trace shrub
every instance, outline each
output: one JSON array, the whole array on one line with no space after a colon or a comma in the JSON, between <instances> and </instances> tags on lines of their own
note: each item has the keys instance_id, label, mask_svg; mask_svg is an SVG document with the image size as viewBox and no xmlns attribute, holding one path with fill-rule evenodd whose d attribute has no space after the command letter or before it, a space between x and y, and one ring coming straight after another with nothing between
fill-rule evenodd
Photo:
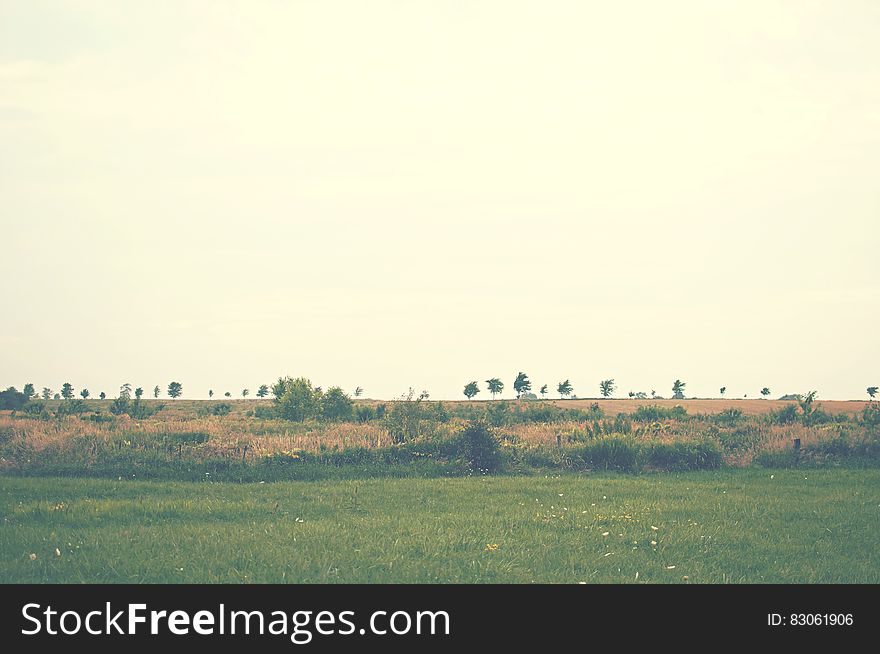
<instances>
[{"instance_id":1,"label":"shrub","mask_svg":"<svg viewBox=\"0 0 880 654\"><path fill-rule=\"evenodd\" d=\"M331 387L321 399L321 403L322 415L324 419L334 421L342 421L351 420L353 413L353 403L350 397L339 387Z\"/></svg>"},{"instance_id":2,"label":"shrub","mask_svg":"<svg viewBox=\"0 0 880 654\"><path fill-rule=\"evenodd\" d=\"M501 466L501 445L499 440L490 430L485 421L472 421L461 434L460 438L464 455L472 471L482 474L490 474L498 471Z\"/></svg>"},{"instance_id":3,"label":"shrub","mask_svg":"<svg viewBox=\"0 0 880 654\"><path fill-rule=\"evenodd\" d=\"M720 467L722 463L722 454L720 448L714 441L695 442L656 443L652 445L648 458L648 463L652 468L673 471L681 471L703 469L714 469Z\"/></svg>"},{"instance_id":4,"label":"shrub","mask_svg":"<svg viewBox=\"0 0 880 654\"><path fill-rule=\"evenodd\" d=\"M0 392L0 410L15 410L20 409L25 406L29 398L26 394L18 391L15 387L10 387L5 390Z\"/></svg>"},{"instance_id":5,"label":"shrub","mask_svg":"<svg viewBox=\"0 0 880 654\"><path fill-rule=\"evenodd\" d=\"M66 399L60 403L55 413L56 417L63 417L73 415L78 415L86 411L85 401L81 399Z\"/></svg>"},{"instance_id":6,"label":"shrub","mask_svg":"<svg viewBox=\"0 0 880 654\"><path fill-rule=\"evenodd\" d=\"M868 404L864 409L861 416L861 420L864 425L872 427L880 426L880 404Z\"/></svg>"},{"instance_id":7,"label":"shrub","mask_svg":"<svg viewBox=\"0 0 880 654\"><path fill-rule=\"evenodd\" d=\"M283 387L282 395L276 400L277 411L280 417L288 420L300 422L317 417L321 412L321 397L320 392L313 388L309 379L301 378L293 379L289 377L278 381Z\"/></svg>"},{"instance_id":8,"label":"shrub","mask_svg":"<svg viewBox=\"0 0 880 654\"><path fill-rule=\"evenodd\" d=\"M638 407L632 415L632 419L638 422L655 422L666 419L685 420L688 416L687 411L683 406L679 405L669 408L657 405L651 405Z\"/></svg>"},{"instance_id":9,"label":"shrub","mask_svg":"<svg viewBox=\"0 0 880 654\"><path fill-rule=\"evenodd\" d=\"M225 416L230 414L232 409L231 404L224 402L212 403L200 406L198 410L199 415ZM258 405L253 413L256 413L256 409L265 408Z\"/></svg>"},{"instance_id":10,"label":"shrub","mask_svg":"<svg viewBox=\"0 0 880 654\"><path fill-rule=\"evenodd\" d=\"M737 408L729 408L715 415L711 418L713 422L727 426L734 425L741 421L743 418L743 414L741 410Z\"/></svg>"},{"instance_id":11,"label":"shrub","mask_svg":"<svg viewBox=\"0 0 880 654\"><path fill-rule=\"evenodd\" d=\"M788 425L797 422L799 416L798 415L797 405L790 404L777 411L772 411L768 414L770 422L781 425Z\"/></svg>"},{"instance_id":12,"label":"shrub","mask_svg":"<svg viewBox=\"0 0 880 654\"><path fill-rule=\"evenodd\" d=\"M587 468L607 470L615 470L625 472L636 472L639 468L639 445L630 438L619 436L611 436L597 439L576 451L576 456Z\"/></svg>"}]
</instances>

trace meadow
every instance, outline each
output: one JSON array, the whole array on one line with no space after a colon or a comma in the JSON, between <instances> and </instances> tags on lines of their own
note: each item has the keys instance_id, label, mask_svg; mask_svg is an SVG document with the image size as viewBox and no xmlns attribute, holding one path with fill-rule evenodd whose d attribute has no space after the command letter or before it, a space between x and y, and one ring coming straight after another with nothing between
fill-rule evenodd
<instances>
[{"instance_id":1,"label":"meadow","mask_svg":"<svg viewBox=\"0 0 880 654\"><path fill-rule=\"evenodd\" d=\"M634 476L611 474L301 482L251 484L0 477L0 578L5 582L184 582L259 583L301 582L406 583L414 582L695 583L880 583L880 537L876 528L880 514L880 470L766 470L754 468Z\"/></svg>"}]
</instances>

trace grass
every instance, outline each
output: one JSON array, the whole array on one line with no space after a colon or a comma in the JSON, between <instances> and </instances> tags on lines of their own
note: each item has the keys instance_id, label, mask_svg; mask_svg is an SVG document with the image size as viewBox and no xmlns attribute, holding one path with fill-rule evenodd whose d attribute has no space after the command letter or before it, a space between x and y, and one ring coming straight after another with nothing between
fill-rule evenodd
<instances>
[{"instance_id":1,"label":"grass","mask_svg":"<svg viewBox=\"0 0 880 654\"><path fill-rule=\"evenodd\" d=\"M634 476L601 474L542 477L495 477L304 482L253 484L121 481L66 478L0 477L0 582L303 582L404 583L408 582L715 583L880 583L880 469L769 470L750 468Z\"/></svg>"}]
</instances>

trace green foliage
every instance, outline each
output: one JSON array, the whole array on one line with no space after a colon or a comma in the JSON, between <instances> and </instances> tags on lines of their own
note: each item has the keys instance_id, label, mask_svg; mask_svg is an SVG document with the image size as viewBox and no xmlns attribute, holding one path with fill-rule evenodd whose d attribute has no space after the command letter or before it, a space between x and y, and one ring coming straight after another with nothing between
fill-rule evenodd
<instances>
[{"instance_id":1,"label":"green foliage","mask_svg":"<svg viewBox=\"0 0 880 654\"><path fill-rule=\"evenodd\" d=\"M26 383L23 388L22 392L26 397L27 399L31 399L35 397L36 393L35 388L33 383Z\"/></svg>"},{"instance_id":2,"label":"green foliage","mask_svg":"<svg viewBox=\"0 0 880 654\"><path fill-rule=\"evenodd\" d=\"M403 443L414 439L422 433L422 424L426 417L424 404L428 394L424 391L416 397L413 389L411 387L407 394L394 403L386 419L386 426L394 443Z\"/></svg>"},{"instance_id":3,"label":"green foliage","mask_svg":"<svg viewBox=\"0 0 880 654\"><path fill-rule=\"evenodd\" d=\"M352 419L353 413L353 401L340 387L336 386L329 388L325 394L321 397L321 405L322 417L327 420L336 421L348 421Z\"/></svg>"},{"instance_id":4,"label":"green foliage","mask_svg":"<svg viewBox=\"0 0 880 654\"><path fill-rule=\"evenodd\" d=\"M501 446L499 440L490 430L486 423L481 421L472 421L465 429L460 436L463 447L463 453L472 471L481 474L493 474L501 468L502 459L501 454Z\"/></svg>"},{"instance_id":5,"label":"green foliage","mask_svg":"<svg viewBox=\"0 0 880 654\"><path fill-rule=\"evenodd\" d=\"M199 415L226 416L230 414L232 409L232 404L221 402L213 403L214 402L199 406Z\"/></svg>"},{"instance_id":6,"label":"green foliage","mask_svg":"<svg viewBox=\"0 0 880 654\"><path fill-rule=\"evenodd\" d=\"M314 388L309 380L302 377L294 379L289 377L278 380L282 387L281 396L276 399L276 405L279 416L283 419L300 422L318 417L322 413L321 398L321 393Z\"/></svg>"},{"instance_id":7,"label":"green foliage","mask_svg":"<svg viewBox=\"0 0 880 654\"><path fill-rule=\"evenodd\" d=\"M793 404L790 404L778 410L773 410L768 413L768 420L769 422L781 425L788 425L793 424L798 421L799 414L797 405Z\"/></svg>"},{"instance_id":8,"label":"green foliage","mask_svg":"<svg viewBox=\"0 0 880 654\"><path fill-rule=\"evenodd\" d=\"M0 392L0 410L16 410L24 407L28 400L28 396L24 393L20 392L14 387L9 387L5 390Z\"/></svg>"},{"instance_id":9,"label":"green foliage","mask_svg":"<svg viewBox=\"0 0 880 654\"><path fill-rule=\"evenodd\" d=\"M71 384L67 382L63 384L61 391L61 397L66 400L73 398L74 394L74 388Z\"/></svg>"},{"instance_id":10,"label":"green foliage","mask_svg":"<svg viewBox=\"0 0 880 654\"><path fill-rule=\"evenodd\" d=\"M468 400L470 400L478 394L480 390L476 381L472 381L464 386L463 393Z\"/></svg>"},{"instance_id":11,"label":"green foliage","mask_svg":"<svg viewBox=\"0 0 880 654\"><path fill-rule=\"evenodd\" d=\"M83 388L80 392L80 394L83 399L87 399L90 395L90 391L86 388Z\"/></svg>"},{"instance_id":12,"label":"green foliage","mask_svg":"<svg viewBox=\"0 0 880 654\"><path fill-rule=\"evenodd\" d=\"M878 391L878 387L876 386L872 386L865 389L868 394L871 400L873 400L876 395Z\"/></svg>"},{"instance_id":13,"label":"green foliage","mask_svg":"<svg viewBox=\"0 0 880 654\"><path fill-rule=\"evenodd\" d=\"M638 422L655 422L663 420L685 420L688 416L687 411L683 406L679 405L672 407L666 407L658 405L650 405L648 406L640 406L632 413L632 419Z\"/></svg>"},{"instance_id":14,"label":"green foliage","mask_svg":"<svg viewBox=\"0 0 880 654\"><path fill-rule=\"evenodd\" d=\"M176 399L182 395L182 390L183 388L181 383L173 381L168 385L168 394L172 399Z\"/></svg>"},{"instance_id":15,"label":"green foliage","mask_svg":"<svg viewBox=\"0 0 880 654\"><path fill-rule=\"evenodd\" d=\"M744 419L742 411L738 408L728 408L711 417L712 422L723 425L728 426L736 425L737 424Z\"/></svg>"},{"instance_id":16,"label":"green foliage","mask_svg":"<svg viewBox=\"0 0 880 654\"><path fill-rule=\"evenodd\" d=\"M609 398L614 392L616 387L614 379L607 379L600 382L600 392L604 398Z\"/></svg>"},{"instance_id":17,"label":"green foliage","mask_svg":"<svg viewBox=\"0 0 880 654\"><path fill-rule=\"evenodd\" d=\"M493 398L493 399L503 391L504 387L504 383L498 378L493 378L486 380L488 390Z\"/></svg>"},{"instance_id":18,"label":"green foliage","mask_svg":"<svg viewBox=\"0 0 880 654\"><path fill-rule=\"evenodd\" d=\"M64 399L58 407L55 412L56 417L62 417L74 415L78 415L86 411L85 402L83 399Z\"/></svg>"},{"instance_id":19,"label":"green foliage","mask_svg":"<svg viewBox=\"0 0 880 654\"><path fill-rule=\"evenodd\" d=\"M43 400L49 400L52 396L53 392L51 388L45 387L44 387L41 392L41 396Z\"/></svg>"},{"instance_id":20,"label":"green foliage","mask_svg":"<svg viewBox=\"0 0 880 654\"><path fill-rule=\"evenodd\" d=\"M864 408L861 415L861 419L864 425L872 427L876 427L880 426L880 405L870 404Z\"/></svg>"},{"instance_id":21,"label":"green foliage","mask_svg":"<svg viewBox=\"0 0 880 654\"><path fill-rule=\"evenodd\" d=\"M573 387L570 380L566 379L565 381L559 383L557 387L557 391L561 397L567 397L571 395L573 391Z\"/></svg>"},{"instance_id":22,"label":"green foliage","mask_svg":"<svg viewBox=\"0 0 880 654\"><path fill-rule=\"evenodd\" d=\"M518 398L532 389L531 382L528 377L524 372L519 372L516 377L513 386L515 392Z\"/></svg>"},{"instance_id":23,"label":"green foliage","mask_svg":"<svg viewBox=\"0 0 880 654\"><path fill-rule=\"evenodd\" d=\"M270 394L269 385L263 384L259 386L256 396L260 398L264 398Z\"/></svg>"},{"instance_id":24,"label":"green foliage","mask_svg":"<svg viewBox=\"0 0 880 654\"><path fill-rule=\"evenodd\" d=\"M29 401L22 408L23 413L29 417L41 419L45 420L49 419L50 415L44 402L34 401Z\"/></svg>"},{"instance_id":25,"label":"green foliage","mask_svg":"<svg viewBox=\"0 0 880 654\"><path fill-rule=\"evenodd\" d=\"M673 392L673 399L685 399L684 392L686 385L686 383L676 378L672 388Z\"/></svg>"},{"instance_id":26,"label":"green foliage","mask_svg":"<svg viewBox=\"0 0 880 654\"><path fill-rule=\"evenodd\" d=\"M134 392L135 397L138 401L139 400L141 399L144 393L144 389L141 387L137 387Z\"/></svg>"}]
</instances>

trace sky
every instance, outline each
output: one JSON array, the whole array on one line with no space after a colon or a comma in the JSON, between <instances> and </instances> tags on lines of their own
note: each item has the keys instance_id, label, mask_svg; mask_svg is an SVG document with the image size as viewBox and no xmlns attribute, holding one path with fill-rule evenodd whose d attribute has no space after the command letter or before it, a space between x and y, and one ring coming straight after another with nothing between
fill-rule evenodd
<instances>
[{"instance_id":1,"label":"sky","mask_svg":"<svg viewBox=\"0 0 880 654\"><path fill-rule=\"evenodd\" d=\"M458 399L467 383L500 377L510 398L516 372L526 371L536 387L570 379L579 397L597 396L600 379L615 378L619 397L635 390L669 396L675 378L687 382L687 396L755 397L767 385L773 396L818 389L820 399L864 398L866 386L880 384L880 38L880 4L872 0L601 1L156 1L0 0L0 385L60 388L64 382L114 396L125 381L149 389L180 380L189 399L255 388L287 374L389 400L413 387L439 399Z\"/></svg>"}]
</instances>

